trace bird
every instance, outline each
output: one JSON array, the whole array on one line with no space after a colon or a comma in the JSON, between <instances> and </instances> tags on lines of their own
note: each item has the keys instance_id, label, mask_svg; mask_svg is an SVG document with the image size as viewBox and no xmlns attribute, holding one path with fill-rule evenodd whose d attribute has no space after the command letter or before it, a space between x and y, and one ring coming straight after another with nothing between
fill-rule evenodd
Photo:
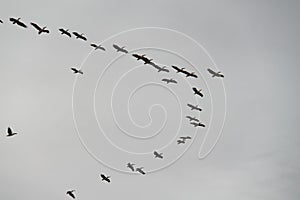
<instances>
[{"instance_id":1,"label":"bird","mask_svg":"<svg viewBox=\"0 0 300 200\"><path fill-rule=\"evenodd\" d=\"M199 90L195 87L191 88L193 89L195 95L200 95L198 96L203 97L203 94L201 93L202 89L199 89Z\"/></svg>"},{"instance_id":2,"label":"bird","mask_svg":"<svg viewBox=\"0 0 300 200\"><path fill-rule=\"evenodd\" d=\"M60 31L62 35L66 35L71 38L72 37L70 31L69 33L69 29L66 29L66 30L62 28L60 28L59 31Z\"/></svg>"},{"instance_id":3,"label":"bird","mask_svg":"<svg viewBox=\"0 0 300 200\"><path fill-rule=\"evenodd\" d=\"M166 66L162 67L161 67L156 64L152 62L146 64L149 64L158 70L158 72L169 72L169 71Z\"/></svg>"},{"instance_id":4,"label":"bird","mask_svg":"<svg viewBox=\"0 0 300 200\"><path fill-rule=\"evenodd\" d=\"M4 23L3 22L0 18L0 23Z\"/></svg>"},{"instance_id":5,"label":"bird","mask_svg":"<svg viewBox=\"0 0 300 200\"><path fill-rule=\"evenodd\" d=\"M76 36L76 39L81 39L85 41L87 41L87 39L82 32L80 35L79 33L74 31L75 32L71 32Z\"/></svg>"},{"instance_id":6,"label":"bird","mask_svg":"<svg viewBox=\"0 0 300 200\"><path fill-rule=\"evenodd\" d=\"M177 144L180 145L181 144L185 144L185 141L183 140L177 140Z\"/></svg>"},{"instance_id":7,"label":"bird","mask_svg":"<svg viewBox=\"0 0 300 200\"><path fill-rule=\"evenodd\" d=\"M172 83L177 84L177 81L171 78L170 79L164 78L161 80L167 83L167 84Z\"/></svg>"},{"instance_id":8,"label":"bird","mask_svg":"<svg viewBox=\"0 0 300 200\"><path fill-rule=\"evenodd\" d=\"M138 167L140 168L136 168L136 171L144 175L146 174L143 170L144 167Z\"/></svg>"},{"instance_id":9,"label":"bird","mask_svg":"<svg viewBox=\"0 0 300 200\"><path fill-rule=\"evenodd\" d=\"M130 163L127 163L127 167L133 171L135 171L133 166L136 164L132 163L128 162Z\"/></svg>"},{"instance_id":10,"label":"bird","mask_svg":"<svg viewBox=\"0 0 300 200\"><path fill-rule=\"evenodd\" d=\"M66 192L66 194L73 198L74 200L75 198L75 193L74 195L75 190L70 190Z\"/></svg>"},{"instance_id":11,"label":"bird","mask_svg":"<svg viewBox=\"0 0 300 200\"><path fill-rule=\"evenodd\" d=\"M205 127L205 125L203 123L199 122L200 123L193 122L189 123L195 127Z\"/></svg>"},{"instance_id":12,"label":"bird","mask_svg":"<svg viewBox=\"0 0 300 200\"><path fill-rule=\"evenodd\" d=\"M7 133L7 137L10 137L15 135L18 133L11 131L13 130L9 127L8 126Z\"/></svg>"},{"instance_id":13,"label":"bird","mask_svg":"<svg viewBox=\"0 0 300 200\"><path fill-rule=\"evenodd\" d=\"M182 139L184 141L188 139L192 139L191 138L190 136L181 136L180 139Z\"/></svg>"},{"instance_id":14,"label":"bird","mask_svg":"<svg viewBox=\"0 0 300 200\"><path fill-rule=\"evenodd\" d=\"M50 33L50 31L46 29L47 27L46 26L42 28L40 26L33 22L29 23L36 29L38 30L38 34L45 33Z\"/></svg>"},{"instance_id":15,"label":"bird","mask_svg":"<svg viewBox=\"0 0 300 200\"><path fill-rule=\"evenodd\" d=\"M95 50L99 49L105 51L105 49L102 45L98 45L93 43L89 46L94 47Z\"/></svg>"},{"instance_id":16,"label":"bird","mask_svg":"<svg viewBox=\"0 0 300 200\"><path fill-rule=\"evenodd\" d=\"M83 74L83 73L80 69L72 68L71 69L74 73L75 74L80 73L78 74Z\"/></svg>"},{"instance_id":17,"label":"bird","mask_svg":"<svg viewBox=\"0 0 300 200\"><path fill-rule=\"evenodd\" d=\"M146 55L145 54L141 55L137 54L132 54L132 56L136 58L138 60L145 58Z\"/></svg>"},{"instance_id":18,"label":"bird","mask_svg":"<svg viewBox=\"0 0 300 200\"><path fill-rule=\"evenodd\" d=\"M23 22L19 21L21 20L21 18L17 18L17 19L11 17L11 18L8 19L14 24L16 24L24 28L27 28L27 24L26 26Z\"/></svg>"},{"instance_id":19,"label":"bird","mask_svg":"<svg viewBox=\"0 0 300 200\"><path fill-rule=\"evenodd\" d=\"M198 78L198 76L193 72L189 72L185 71L182 73L186 74L186 77L191 77Z\"/></svg>"},{"instance_id":20,"label":"bird","mask_svg":"<svg viewBox=\"0 0 300 200\"><path fill-rule=\"evenodd\" d=\"M195 118L197 117L186 116L187 119L189 119L189 121L195 121L199 122L199 119Z\"/></svg>"},{"instance_id":21,"label":"bird","mask_svg":"<svg viewBox=\"0 0 300 200\"><path fill-rule=\"evenodd\" d=\"M103 174L100 175L102 179L102 181L106 181L106 182L110 183L111 180L110 179L109 180L110 176L106 176Z\"/></svg>"},{"instance_id":22,"label":"bird","mask_svg":"<svg viewBox=\"0 0 300 200\"><path fill-rule=\"evenodd\" d=\"M212 73L212 77L219 77L224 78L224 76L223 73L222 75L220 71L218 72L213 71L212 69L208 68L207 70L211 75Z\"/></svg>"},{"instance_id":23,"label":"bird","mask_svg":"<svg viewBox=\"0 0 300 200\"><path fill-rule=\"evenodd\" d=\"M187 104L187 106L191 108L191 110L195 110L202 111L202 109L198 107L198 105L196 105L196 106L191 104Z\"/></svg>"},{"instance_id":24,"label":"bird","mask_svg":"<svg viewBox=\"0 0 300 200\"><path fill-rule=\"evenodd\" d=\"M125 46L121 47L117 46L119 45L113 44L113 46L117 51L118 52L122 52L126 54L129 52L125 49Z\"/></svg>"},{"instance_id":25,"label":"bird","mask_svg":"<svg viewBox=\"0 0 300 200\"><path fill-rule=\"evenodd\" d=\"M163 159L163 153L158 153L157 151L153 151L155 152L153 153L156 159L157 158Z\"/></svg>"},{"instance_id":26,"label":"bird","mask_svg":"<svg viewBox=\"0 0 300 200\"><path fill-rule=\"evenodd\" d=\"M176 70L176 73L183 73L185 68L180 68L176 66L173 65L172 68Z\"/></svg>"}]
</instances>

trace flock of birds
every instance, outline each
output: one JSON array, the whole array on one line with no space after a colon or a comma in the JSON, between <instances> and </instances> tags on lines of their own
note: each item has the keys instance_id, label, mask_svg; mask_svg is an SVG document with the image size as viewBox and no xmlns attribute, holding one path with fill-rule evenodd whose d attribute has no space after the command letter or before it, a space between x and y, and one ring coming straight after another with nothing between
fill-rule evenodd
<instances>
[{"instance_id":1,"label":"flock of birds","mask_svg":"<svg viewBox=\"0 0 300 200\"><path fill-rule=\"evenodd\" d=\"M133 57L139 61L140 60L144 62L144 65L149 65L155 68L159 72L170 72L166 65L162 67L153 62L153 59L148 58L145 54L140 55L138 54L132 54ZM87 37L83 33L79 33L74 31L71 33L69 29L59 28L58 31L62 34L60 35L65 35L71 38L73 33L74 38L87 41ZM177 73L181 73L187 77L198 78L195 72L190 72L183 68L172 65L172 67ZM32 22L30 24L33 28L37 30L38 35L43 34L49 34L51 30L48 30L46 26L42 27L36 23ZM186 116L192 126L197 127L206 127L200 120L193 116ZM126 167L133 172L137 172L143 175L147 173L142 169L145 167L138 167L134 168L135 164L128 162ZM12 18L12 17L8 19L11 23L19 26L23 28L27 28L27 25L21 21L21 18ZM117 51L128 55L129 51L124 48L126 47L121 47L115 44L111 46ZM187 140L193 139L189 136L181 136L177 141L177 145L185 144ZM206 70L214 77L218 77L222 78L225 76L220 72L216 72L209 68ZM92 42L90 45L94 50L98 50L107 51L102 45L98 45ZM176 84L178 83L175 79L171 78L164 78L161 80L167 84ZM191 87L194 94L199 96L204 97L202 90L195 87ZM7 137L11 137L17 135L18 133L13 131L11 127L7 127ZM199 111L203 111L199 106L188 103L187 106L192 110ZM163 153L157 151L153 151L154 158L163 159L164 157ZM110 183L111 181L110 177L102 173L100 176L101 180ZM71 68L74 74L79 74L83 75L83 71L74 67ZM65 193L69 196L75 199L75 190L69 190ZM1 25L3 22L0 18Z\"/></svg>"}]
</instances>

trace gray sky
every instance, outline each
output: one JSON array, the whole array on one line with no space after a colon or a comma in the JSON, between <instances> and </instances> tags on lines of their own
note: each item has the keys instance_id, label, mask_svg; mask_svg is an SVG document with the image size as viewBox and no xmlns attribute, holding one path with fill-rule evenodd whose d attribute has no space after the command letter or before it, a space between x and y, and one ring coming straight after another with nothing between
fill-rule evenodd
<instances>
[{"instance_id":1,"label":"gray sky","mask_svg":"<svg viewBox=\"0 0 300 200\"><path fill-rule=\"evenodd\" d=\"M300 139L296 122L299 117L299 96L297 88L299 84L299 38L299 2L294 1L120 1L27 1L2 1L0 17L4 22L0 27L1 36L0 61L0 126L3 133L0 140L0 199L68 199L64 192L69 189L75 189L78 199L98 199L105 196L114 199L210 199L298 199L300 179L299 169ZM108 63L119 56L111 47L114 42L130 50L148 47L157 47L136 51L150 55L160 64L185 66L192 71L198 70L204 77L196 80L188 79L191 84L203 88L206 98L199 99L199 105L205 109L200 115L201 120L207 123L213 114L213 120L204 151L209 149L215 140L224 114L224 97L220 80L210 78L206 71L207 67L214 67L205 53L193 43L178 34L160 30L144 30L118 36L103 43L107 52L94 52L87 58L91 50L89 43L100 42L119 32L138 27L161 27L177 30L190 36L204 46L225 76L224 82L227 96L227 118L222 137L213 152L203 160L198 160L198 152L207 129L200 129L196 134L184 117L188 114L197 115L186 108L186 102L197 103L184 78L173 72L166 74L158 73L127 56L121 56L108 68L96 89L98 79ZM84 73L76 82L74 105L79 133L91 152L113 168L126 171L125 162L132 161L150 171L167 165L184 152L191 143L180 147L172 143L164 150L165 160L155 160L151 154L152 149L159 149L170 142L178 130L180 135L198 135L184 155L170 167L145 176L137 176L118 172L101 164L87 153L80 141L73 122L72 101L72 91L75 77L70 70L71 66L79 67L86 57L86 62L82 65ZM31 26L26 30L13 25L8 21L8 17L21 17L25 23L35 22L50 29L50 35L38 35ZM114 150L99 131L93 108L94 89L97 116L105 133L115 144L128 151L150 154L142 155L131 155ZM164 87L152 84L137 88L148 82L160 82L161 77L173 77L179 81L178 87L168 86L179 98L182 110L171 91ZM149 140L135 140L123 134L113 121L110 107L112 90L116 86L112 104L119 127L138 137L149 137L157 132L161 134ZM88 38L88 42L78 41L60 35L58 31L61 27L84 33ZM153 120L151 126L144 128L134 127L126 114L128 97L134 89L138 89L129 105L133 120L143 127ZM10 126L20 134L12 138L5 138L6 126ZM112 184L105 184L100 181L99 173L111 174ZM155 106L148 116L148 109L154 104L162 104L168 113L165 118L163 108ZM196 69L178 56L169 52L176 52L192 63ZM126 75L117 83L120 77L129 71ZM206 96L209 88L211 95ZM167 120L164 128L163 119Z\"/></svg>"}]
</instances>

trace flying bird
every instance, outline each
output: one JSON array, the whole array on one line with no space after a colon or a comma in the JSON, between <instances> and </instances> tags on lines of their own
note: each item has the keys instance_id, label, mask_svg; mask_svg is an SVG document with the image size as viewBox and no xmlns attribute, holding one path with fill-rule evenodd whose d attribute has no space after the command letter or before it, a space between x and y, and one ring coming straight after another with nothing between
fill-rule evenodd
<instances>
[{"instance_id":1,"label":"flying bird","mask_svg":"<svg viewBox=\"0 0 300 200\"><path fill-rule=\"evenodd\" d=\"M187 119L189 119L189 121L194 121L199 122L199 121L196 117L186 116Z\"/></svg>"},{"instance_id":2,"label":"flying bird","mask_svg":"<svg viewBox=\"0 0 300 200\"><path fill-rule=\"evenodd\" d=\"M213 77L219 77L224 78L224 76L223 73L222 75L220 71L218 72L213 71L212 69L208 68L207 70L212 76Z\"/></svg>"},{"instance_id":3,"label":"flying bird","mask_svg":"<svg viewBox=\"0 0 300 200\"><path fill-rule=\"evenodd\" d=\"M182 73L186 74L186 77L191 77L198 78L198 76L193 72L189 72L185 71Z\"/></svg>"},{"instance_id":4,"label":"flying bird","mask_svg":"<svg viewBox=\"0 0 300 200\"><path fill-rule=\"evenodd\" d=\"M75 198L75 193L74 195L75 190L70 190L66 192L66 194L73 198L74 200Z\"/></svg>"},{"instance_id":5,"label":"flying bird","mask_svg":"<svg viewBox=\"0 0 300 200\"><path fill-rule=\"evenodd\" d=\"M7 137L10 137L15 135L18 133L11 131L13 130L9 127L8 126L7 133Z\"/></svg>"},{"instance_id":6,"label":"flying bird","mask_svg":"<svg viewBox=\"0 0 300 200\"><path fill-rule=\"evenodd\" d=\"M0 18L0 23L4 23L3 22Z\"/></svg>"},{"instance_id":7,"label":"flying bird","mask_svg":"<svg viewBox=\"0 0 300 200\"><path fill-rule=\"evenodd\" d=\"M167 83L167 84L172 83L177 84L177 81L171 78L169 79L165 78L161 80Z\"/></svg>"},{"instance_id":8,"label":"flying bird","mask_svg":"<svg viewBox=\"0 0 300 200\"><path fill-rule=\"evenodd\" d=\"M105 51L105 49L102 45L98 45L93 43L89 46L94 47L95 50L99 49Z\"/></svg>"},{"instance_id":9,"label":"flying bird","mask_svg":"<svg viewBox=\"0 0 300 200\"><path fill-rule=\"evenodd\" d=\"M24 28L28 28L27 27L24 23L20 21L22 19L20 18L16 18L18 19L13 18L9 18L9 20L13 23L11 24L16 24Z\"/></svg>"},{"instance_id":10,"label":"flying bird","mask_svg":"<svg viewBox=\"0 0 300 200\"><path fill-rule=\"evenodd\" d=\"M182 139L184 141L188 139L192 139L191 138L190 136L181 136L180 139Z\"/></svg>"},{"instance_id":11,"label":"flying bird","mask_svg":"<svg viewBox=\"0 0 300 200\"><path fill-rule=\"evenodd\" d=\"M106 176L103 174L100 175L102 179L102 181L106 181L106 182L110 183L110 178L109 180L110 176Z\"/></svg>"},{"instance_id":12,"label":"flying bird","mask_svg":"<svg viewBox=\"0 0 300 200\"><path fill-rule=\"evenodd\" d=\"M128 52L125 48L125 46L121 47L117 46L119 45L113 44L113 46L117 51L118 52L128 53Z\"/></svg>"},{"instance_id":13,"label":"flying bird","mask_svg":"<svg viewBox=\"0 0 300 200\"><path fill-rule=\"evenodd\" d=\"M155 152L153 153L156 159L157 158L163 159L163 153L158 153L157 151L153 151Z\"/></svg>"},{"instance_id":14,"label":"flying bird","mask_svg":"<svg viewBox=\"0 0 300 200\"><path fill-rule=\"evenodd\" d=\"M195 110L202 111L202 109L198 107L198 105L196 105L196 106L191 104L187 104L187 106L191 108L191 110Z\"/></svg>"},{"instance_id":15,"label":"flying bird","mask_svg":"<svg viewBox=\"0 0 300 200\"><path fill-rule=\"evenodd\" d=\"M169 72L169 70L165 67L167 66L161 67L156 64L152 62L146 64L149 64L158 70L158 72Z\"/></svg>"},{"instance_id":16,"label":"flying bird","mask_svg":"<svg viewBox=\"0 0 300 200\"><path fill-rule=\"evenodd\" d=\"M177 144L180 145L181 144L185 144L185 141L183 140L177 140Z\"/></svg>"},{"instance_id":17,"label":"flying bird","mask_svg":"<svg viewBox=\"0 0 300 200\"><path fill-rule=\"evenodd\" d=\"M192 88L194 92L194 95L200 95L198 96L203 97L203 94L201 93L202 89L197 90L199 89L196 88L194 87Z\"/></svg>"},{"instance_id":18,"label":"flying bird","mask_svg":"<svg viewBox=\"0 0 300 200\"><path fill-rule=\"evenodd\" d=\"M40 26L33 22L29 23L38 31L38 34L45 33L50 33L50 31L46 29L47 27L46 26L42 28Z\"/></svg>"},{"instance_id":19,"label":"flying bird","mask_svg":"<svg viewBox=\"0 0 300 200\"><path fill-rule=\"evenodd\" d=\"M69 29L66 29L66 30L62 28L60 28L59 31L60 31L62 35L67 35L68 37L72 37L70 31L69 33Z\"/></svg>"},{"instance_id":20,"label":"flying bird","mask_svg":"<svg viewBox=\"0 0 300 200\"><path fill-rule=\"evenodd\" d=\"M189 123L195 127L205 127L205 125L203 123L199 122L200 123L193 122Z\"/></svg>"},{"instance_id":21,"label":"flying bird","mask_svg":"<svg viewBox=\"0 0 300 200\"><path fill-rule=\"evenodd\" d=\"M86 41L87 41L87 39L82 32L80 35L78 32L73 32L73 35L77 36L76 37L76 39L80 39Z\"/></svg>"},{"instance_id":22,"label":"flying bird","mask_svg":"<svg viewBox=\"0 0 300 200\"><path fill-rule=\"evenodd\" d=\"M132 56L136 58L138 60L145 58L146 55L145 54L141 55L137 54L132 54Z\"/></svg>"},{"instance_id":23,"label":"flying bird","mask_svg":"<svg viewBox=\"0 0 300 200\"><path fill-rule=\"evenodd\" d=\"M183 73L186 71L184 69L186 68L180 68L176 66L172 66L172 68L176 70L176 73Z\"/></svg>"},{"instance_id":24,"label":"flying bird","mask_svg":"<svg viewBox=\"0 0 300 200\"><path fill-rule=\"evenodd\" d=\"M72 68L71 69L74 73L75 74L80 73L78 74L83 74L83 73L80 69Z\"/></svg>"},{"instance_id":25,"label":"flying bird","mask_svg":"<svg viewBox=\"0 0 300 200\"><path fill-rule=\"evenodd\" d=\"M136 171L134 169L134 165L136 164L132 163L127 163L127 167L133 171Z\"/></svg>"},{"instance_id":26,"label":"flying bird","mask_svg":"<svg viewBox=\"0 0 300 200\"><path fill-rule=\"evenodd\" d=\"M139 167L141 168L136 168L136 171L144 175L147 174L143 171L143 167Z\"/></svg>"}]
</instances>

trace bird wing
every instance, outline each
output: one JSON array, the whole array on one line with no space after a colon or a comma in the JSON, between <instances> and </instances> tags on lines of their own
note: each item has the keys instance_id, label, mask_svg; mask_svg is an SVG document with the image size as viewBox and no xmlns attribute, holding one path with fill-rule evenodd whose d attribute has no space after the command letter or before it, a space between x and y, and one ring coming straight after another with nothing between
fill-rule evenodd
<instances>
[{"instance_id":1,"label":"bird wing","mask_svg":"<svg viewBox=\"0 0 300 200\"><path fill-rule=\"evenodd\" d=\"M10 127L8 127L7 132L8 134L12 134L12 131Z\"/></svg>"},{"instance_id":2,"label":"bird wing","mask_svg":"<svg viewBox=\"0 0 300 200\"><path fill-rule=\"evenodd\" d=\"M72 71L77 72L79 71L75 68L71 68Z\"/></svg>"},{"instance_id":3,"label":"bird wing","mask_svg":"<svg viewBox=\"0 0 300 200\"><path fill-rule=\"evenodd\" d=\"M36 23L31 22L30 24L36 29L40 31L41 30L41 26L40 28Z\"/></svg>"},{"instance_id":4,"label":"bird wing","mask_svg":"<svg viewBox=\"0 0 300 200\"><path fill-rule=\"evenodd\" d=\"M89 46L95 47L96 49L97 45L96 44L92 44Z\"/></svg>"},{"instance_id":5,"label":"bird wing","mask_svg":"<svg viewBox=\"0 0 300 200\"><path fill-rule=\"evenodd\" d=\"M206 70L213 75L214 75L218 74L209 68Z\"/></svg>"}]
</instances>

